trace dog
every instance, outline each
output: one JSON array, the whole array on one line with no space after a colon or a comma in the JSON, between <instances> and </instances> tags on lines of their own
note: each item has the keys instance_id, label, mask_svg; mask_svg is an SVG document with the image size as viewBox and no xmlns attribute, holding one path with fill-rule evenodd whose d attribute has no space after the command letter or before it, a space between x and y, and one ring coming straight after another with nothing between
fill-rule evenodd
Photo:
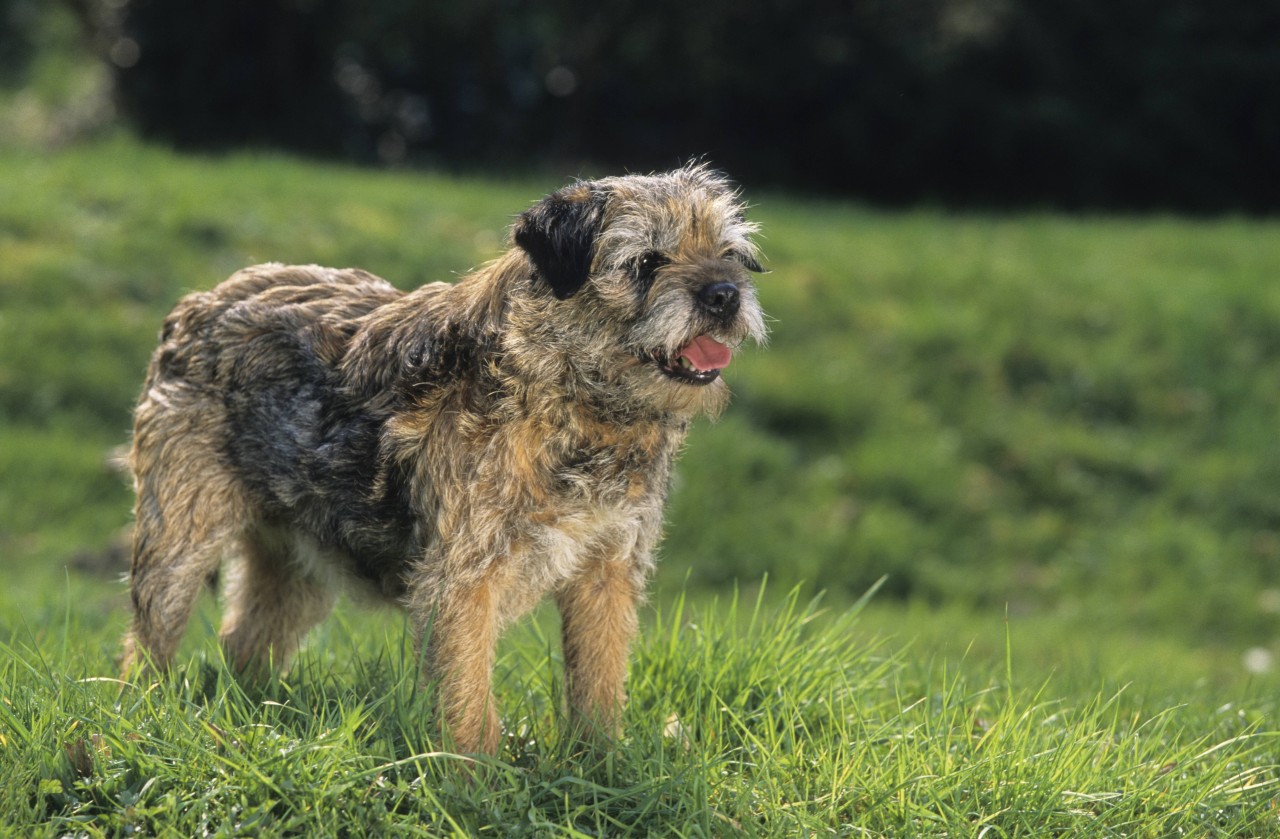
<instances>
[{"instance_id":1,"label":"dog","mask_svg":"<svg viewBox=\"0 0 1280 839\"><path fill-rule=\"evenodd\" d=\"M130 578L133 619L123 645L126 675L169 665L200 589L222 565L224 611L219 636L229 662L240 671L263 674L285 666L307 630L326 617L339 590L366 592L408 608L436 694L442 737L460 754L495 754L502 732L491 689L496 640L503 628L550 594L560 610L569 721L608 740L619 734L630 643L637 631L637 608L653 566L671 468L694 415L718 415L729 395L721 374L738 345L767 337L751 274L763 269L739 192L705 164L668 172L579 181L549 195L516 218L505 254L454 283L429 283L407 294L364 270L266 264L243 269L210 291L184 296L165 321L135 414L129 462L136 492Z\"/></svg>"}]
</instances>

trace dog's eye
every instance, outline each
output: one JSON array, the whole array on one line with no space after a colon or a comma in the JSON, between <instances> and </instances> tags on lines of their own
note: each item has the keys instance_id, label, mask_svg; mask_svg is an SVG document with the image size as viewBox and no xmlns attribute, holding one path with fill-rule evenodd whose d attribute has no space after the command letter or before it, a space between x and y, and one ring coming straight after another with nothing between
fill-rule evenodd
<instances>
[{"instance_id":1,"label":"dog's eye","mask_svg":"<svg viewBox=\"0 0 1280 839\"><path fill-rule=\"evenodd\" d=\"M739 263L749 271L755 273L767 273L757 260L749 254L741 252L735 250L728 253L726 257Z\"/></svg>"},{"instance_id":2,"label":"dog's eye","mask_svg":"<svg viewBox=\"0 0 1280 839\"><path fill-rule=\"evenodd\" d=\"M655 251L651 251L646 253L637 260L635 264L635 271L638 277L643 280L650 279L655 272L662 267L669 264L670 260L664 255Z\"/></svg>"}]
</instances>

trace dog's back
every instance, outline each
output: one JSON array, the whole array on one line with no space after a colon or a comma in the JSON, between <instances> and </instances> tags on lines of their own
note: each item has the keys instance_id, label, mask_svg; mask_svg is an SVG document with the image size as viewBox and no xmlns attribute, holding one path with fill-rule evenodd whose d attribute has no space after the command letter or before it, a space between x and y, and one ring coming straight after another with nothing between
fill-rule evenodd
<instances>
[{"instance_id":1,"label":"dog's back","mask_svg":"<svg viewBox=\"0 0 1280 839\"><path fill-rule=\"evenodd\" d=\"M386 281L360 270L268 264L243 269L210 291L185 296L167 317L148 372L147 387L181 385L205 389L241 385L261 377L279 378L281 363L300 360L331 368L340 358L355 329L357 319L403 295Z\"/></svg>"}]
</instances>

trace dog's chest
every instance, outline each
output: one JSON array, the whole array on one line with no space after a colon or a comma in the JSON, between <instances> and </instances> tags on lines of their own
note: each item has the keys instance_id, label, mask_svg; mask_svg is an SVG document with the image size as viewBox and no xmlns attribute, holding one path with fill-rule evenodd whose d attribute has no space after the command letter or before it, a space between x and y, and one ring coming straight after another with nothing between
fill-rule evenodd
<instances>
[{"instance_id":1,"label":"dog's chest","mask_svg":"<svg viewBox=\"0 0 1280 839\"><path fill-rule=\"evenodd\" d=\"M656 482L665 480L665 464L654 462L654 458L633 450L619 450L585 447L570 453L552 472L550 492L559 505L579 505L598 512L600 517L609 518L608 513L601 511L636 503L654 491Z\"/></svg>"},{"instance_id":2,"label":"dog's chest","mask_svg":"<svg viewBox=\"0 0 1280 839\"><path fill-rule=\"evenodd\" d=\"M554 591L567 581L587 571L596 563L623 563L635 574L647 575L652 561L648 549L651 539L646 529L652 527L656 530L656 519L641 508L585 507L562 513L556 520L545 524L531 523L527 533L503 564L506 573L514 576L516 584L508 587L510 601L502 607L509 617L515 617L525 613L548 593Z\"/></svg>"},{"instance_id":3,"label":"dog's chest","mask_svg":"<svg viewBox=\"0 0 1280 839\"><path fill-rule=\"evenodd\" d=\"M606 520L614 509L625 510L664 497L672 461L683 437L683 429L654 423L583 422L577 425L578 434L565 435L565 445L550 457L545 471L555 506L565 510L577 507L593 511L592 515Z\"/></svg>"}]
</instances>

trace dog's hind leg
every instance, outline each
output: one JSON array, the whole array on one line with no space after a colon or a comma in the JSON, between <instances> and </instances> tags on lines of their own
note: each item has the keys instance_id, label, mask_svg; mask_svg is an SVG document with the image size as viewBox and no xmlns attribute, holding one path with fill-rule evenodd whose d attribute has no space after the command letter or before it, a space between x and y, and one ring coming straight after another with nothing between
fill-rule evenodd
<instances>
[{"instance_id":1,"label":"dog's hind leg","mask_svg":"<svg viewBox=\"0 0 1280 839\"><path fill-rule=\"evenodd\" d=\"M197 596L218 569L243 525L242 506L226 496L225 483L214 478L165 488L164 483L145 476L139 480L130 583L133 612L132 626L125 638L123 668L126 673L140 666L168 667L186 627Z\"/></svg>"},{"instance_id":2,"label":"dog's hind leg","mask_svg":"<svg viewBox=\"0 0 1280 839\"><path fill-rule=\"evenodd\" d=\"M139 667L165 668L171 663L197 598L248 523L251 513L242 488L220 459L216 443L217 407L198 400L182 400L182 393L153 388L139 408L130 460L136 491L130 586L133 609L132 624L124 640L123 670L126 674Z\"/></svg>"},{"instance_id":3,"label":"dog's hind leg","mask_svg":"<svg viewBox=\"0 0 1280 839\"><path fill-rule=\"evenodd\" d=\"M242 553L229 566L224 590L225 608L220 636L228 661L239 671L260 676L273 669L282 670L299 646L306 632L326 617L336 599L332 590L324 581L327 569L318 566L319 560L308 561L307 552L318 552L279 531L265 528L245 534Z\"/></svg>"}]
</instances>

